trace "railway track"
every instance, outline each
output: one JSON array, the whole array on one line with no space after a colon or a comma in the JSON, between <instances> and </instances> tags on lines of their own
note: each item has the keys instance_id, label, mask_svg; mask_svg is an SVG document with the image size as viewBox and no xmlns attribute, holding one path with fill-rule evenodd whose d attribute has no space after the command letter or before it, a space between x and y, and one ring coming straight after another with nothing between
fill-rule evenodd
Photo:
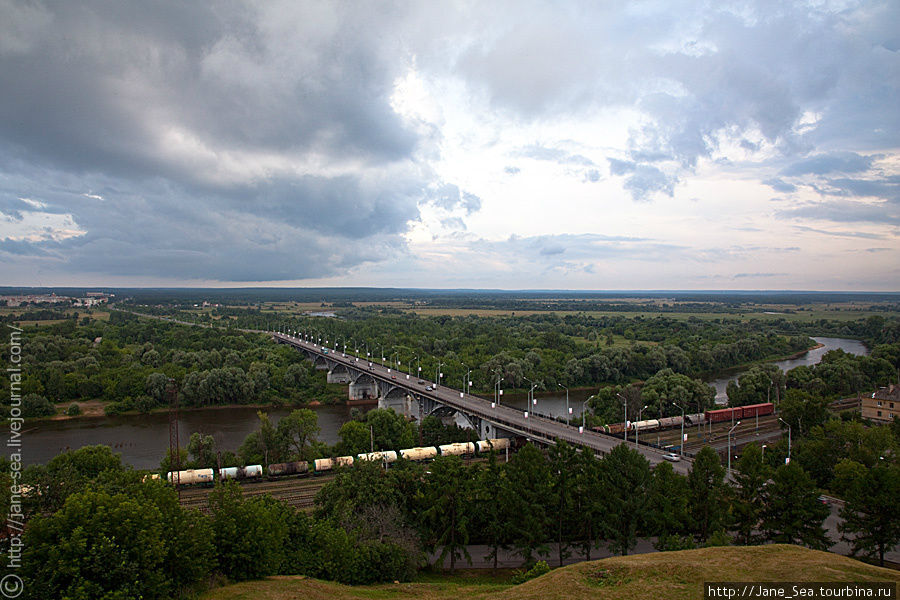
<instances>
[{"instance_id":1,"label":"railway track","mask_svg":"<svg viewBox=\"0 0 900 600\"><path fill-rule=\"evenodd\" d=\"M295 478L277 481L266 481L241 484L244 498L260 496L267 494L292 506L303 509L311 509L314 505L314 499L319 490L332 480L334 476L319 476L321 477L300 479ZM208 503L209 494L212 488L191 488L182 490L180 503L183 507L196 509L202 512L209 512Z\"/></svg>"}]
</instances>

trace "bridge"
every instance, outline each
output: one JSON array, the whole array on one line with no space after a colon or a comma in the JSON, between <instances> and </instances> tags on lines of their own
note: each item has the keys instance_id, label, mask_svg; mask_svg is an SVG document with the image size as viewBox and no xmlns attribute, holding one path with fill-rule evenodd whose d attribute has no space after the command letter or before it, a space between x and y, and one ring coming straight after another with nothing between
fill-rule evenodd
<instances>
[{"instance_id":1,"label":"bridge","mask_svg":"<svg viewBox=\"0 0 900 600\"><path fill-rule=\"evenodd\" d=\"M552 444L559 439L602 455L607 454L623 441L617 438L528 413L416 377L377 363L286 334L272 333L275 342L289 345L304 353L320 369L328 371L328 381L334 383L348 383L350 399L378 398L379 406L393 408L399 413L419 419L431 414L442 415L461 414L477 432L480 438L505 437L511 434L545 444ZM650 447L637 445L636 449L654 466L665 460L663 451ZM672 464L675 471L685 475L690 469L691 461L686 457Z\"/></svg>"}]
</instances>

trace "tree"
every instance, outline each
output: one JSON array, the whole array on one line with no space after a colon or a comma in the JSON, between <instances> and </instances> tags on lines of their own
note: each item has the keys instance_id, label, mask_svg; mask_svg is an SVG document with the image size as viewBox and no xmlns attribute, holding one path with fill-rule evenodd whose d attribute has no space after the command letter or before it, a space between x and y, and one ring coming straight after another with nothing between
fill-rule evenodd
<instances>
[{"instance_id":1,"label":"tree","mask_svg":"<svg viewBox=\"0 0 900 600\"><path fill-rule=\"evenodd\" d=\"M831 544L822 525L829 512L828 506L818 501L818 492L814 482L798 464L792 462L778 468L764 490L765 507L763 510L761 528L767 540L772 542L804 545L814 549L826 550Z\"/></svg>"},{"instance_id":2,"label":"tree","mask_svg":"<svg viewBox=\"0 0 900 600\"><path fill-rule=\"evenodd\" d=\"M150 397L154 399L157 404L163 404L166 400L166 395L168 382L168 378L165 374L156 372L148 375L145 385L145 391Z\"/></svg>"},{"instance_id":3,"label":"tree","mask_svg":"<svg viewBox=\"0 0 900 600\"><path fill-rule=\"evenodd\" d=\"M730 381L727 386L728 404L733 407L770 402L778 404L780 399L783 395L786 381L784 373L775 364L767 364L751 367L748 371L740 376L736 382Z\"/></svg>"},{"instance_id":4,"label":"tree","mask_svg":"<svg viewBox=\"0 0 900 600\"><path fill-rule=\"evenodd\" d=\"M769 477L770 471L763 461L761 449L753 442L744 448L740 459L737 464L737 470L734 475L735 484L734 498L732 504L732 528L736 533L736 543L742 545L753 545L760 541L759 535L754 532L758 529L762 513L763 490L765 483Z\"/></svg>"},{"instance_id":5,"label":"tree","mask_svg":"<svg viewBox=\"0 0 900 600\"><path fill-rule=\"evenodd\" d=\"M182 588L198 581L209 573L215 564L211 529L207 518L195 513L188 513L179 507L173 489L160 483L152 482L147 484L133 483L124 491L114 492L104 488L76 493L69 497L62 509L52 515L34 517L26 530L23 570L28 591L33 598L159 598L170 598L179 594Z\"/></svg>"},{"instance_id":6,"label":"tree","mask_svg":"<svg viewBox=\"0 0 900 600\"><path fill-rule=\"evenodd\" d=\"M294 457L300 460L308 460L312 458L310 450L316 441L316 437L320 430L317 413L309 409L297 409L281 419L278 424L277 431L279 435L293 452Z\"/></svg>"},{"instance_id":7,"label":"tree","mask_svg":"<svg viewBox=\"0 0 900 600\"><path fill-rule=\"evenodd\" d=\"M727 506L724 480L725 472L719 461L717 453L710 446L704 446L697 454L688 477L688 482L690 505L692 511L693 531L700 541L705 543L711 534L722 527L726 514Z\"/></svg>"},{"instance_id":8,"label":"tree","mask_svg":"<svg viewBox=\"0 0 900 600\"><path fill-rule=\"evenodd\" d=\"M606 492L604 496L605 506L605 519L604 524L610 540L609 547L611 551L626 555L635 546L637 533L647 509L650 472L648 461L635 450L624 444L618 444L601 462L601 476Z\"/></svg>"},{"instance_id":9,"label":"tree","mask_svg":"<svg viewBox=\"0 0 900 600\"><path fill-rule=\"evenodd\" d=\"M416 438L416 426L402 415L398 414L391 409L373 409L366 414L366 424L373 428L375 450L382 450L408 448L414 445Z\"/></svg>"},{"instance_id":10,"label":"tree","mask_svg":"<svg viewBox=\"0 0 900 600\"><path fill-rule=\"evenodd\" d=\"M599 523L603 513L603 486L600 475L601 471L601 463L593 452L583 451L577 457L579 464L575 474L573 492L575 503L573 508L575 517L574 526L580 535L576 536L577 544L580 548L586 560L590 560L591 550L597 537L603 530Z\"/></svg>"},{"instance_id":11,"label":"tree","mask_svg":"<svg viewBox=\"0 0 900 600\"><path fill-rule=\"evenodd\" d=\"M22 399L22 416L28 418L48 416L53 416L56 412L56 408L51 402L41 395L40 394L26 394Z\"/></svg>"},{"instance_id":12,"label":"tree","mask_svg":"<svg viewBox=\"0 0 900 600\"><path fill-rule=\"evenodd\" d=\"M652 471L648 492L648 506L646 514L646 535L657 536L656 549L661 550L670 550L681 549L692 544L685 543L683 536L687 534L689 527L688 487L687 478L676 473L670 462L661 462Z\"/></svg>"},{"instance_id":13,"label":"tree","mask_svg":"<svg viewBox=\"0 0 900 600\"><path fill-rule=\"evenodd\" d=\"M451 571L455 570L457 557L465 557L471 566L471 558L466 546L469 541L469 531L471 504L471 491L468 477L460 458L456 456L440 456L430 465L430 474L426 479L423 491L426 509L422 515L430 544L442 548L438 560L441 564L449 554Z\"/></svg>"},{"instance_id":14,"label":"tree","mask_svg":"<svg viewBox=\"0 0 900 600\"><path fill-rule=\"evenodd\" d=\"M800 437L804 436L814 427L824 424L828 417L828 402L824 398L816 397L809 393L798 389L788 389L785 394L780 406L781 418L791 426L793 435Z\"/></svg>"},{"instance_id":15,"label":"tree","mask_svg":"<svg viewBox=\"0 0 900 600\"><path fill-rule=\"evenodd\" d=\"M510 523L513 517L508 511L508 507L501 501L503 491L505 487L505 472L497 461L497 453L492 449L489 454L487 463L481 468L476 467L474 482L474 501L478 509L475 513L475 523L473 530L478 531L489 548L489 553L485 558L493 559L493 569L497 569L500 549L508 547L510 536Z\"/></svg>"},{"instance_id":16,"label":"tree","mask_svg":"<svg viewBox=\"0 0 900 600\"><path fill-rule=\"evenodd\" d=\"M678 374L668 368L659 371L645 383L641 390L641 398L643 403L649 407L643 413L659 416L681 416L680 410L671 404L676 400L680 405L685 407L688 413L692 407L697 407L698 412L713 405L715 398L715 388L702 382L682 374Z\"/></svg>"},{"instance_id":17,"label":"tree","mask_svg":"<svg viewBox=\"0 0 900 600\"><path fill-rule=\"evenodd\" d=\"M850 542L852 555L862 554L868 557L878 556L880 566L884 566L884 554L900 543L900 517L897 510L900 493L900 467L896 464L890 465L878 464L862 474L855 477L845 489L846 504L839 513L845 521L838 526L844 540Z\"/></svg>"},{"instance_id":18,"label":"tree","mask_svg":"<svg viewBox=\"0 0 900 600\"><path fill-rule=\"evenodd\" d=\"M284 551L287 541L287 524L290 511L285 505L267 495L244 499L239 485L230 480L218 486L208 495L218 564L224 574L236 581L259 578L278 573L285 558Z\"/></svg>"},{"instance_id":19,"label":"tree","mask_svg":"<svg viewBox=\"0 0 900 600\"><path fill-rule=\"evenodd\" d=\"M191 434L188 446L188 452L193 458L193 463L195 468L218 468L218 464L215 438L210 435L203 435L200 433L196 432Z\"/></svg>"},{"instance_id":20,"label":"tree","mask_svg":"<svg viewBox=\"0 0 900 600\"><path fill-rule=\"evenodd\" d=\"M575 501L574 494L575 482L580 465L576 448L562 440L557 440L555 445L551 446L549 450L549 466L552 478L551 492L553 502L551 512L551 516L554 522L555 536L557 542L559 566L563 566L563 560L571 554L568 548L574 535L575 527L574 523L576 516L574 510Z\"/></svg>"},{"instance_id":21,"label":"tree","mask_svg":"<svg viewBox=\"0 0 900 600\"><path fill-rule=\"evenodd\" d=\"M546 554L546 541L549 530L550 522L546 509L551 503L551 474L546 460L541 452L530 443L525 445L507 465L502 496L502 500L515 517L510 523L511 542L528 566L534 561L534 553Z\"/></svg>"}]
</instances>

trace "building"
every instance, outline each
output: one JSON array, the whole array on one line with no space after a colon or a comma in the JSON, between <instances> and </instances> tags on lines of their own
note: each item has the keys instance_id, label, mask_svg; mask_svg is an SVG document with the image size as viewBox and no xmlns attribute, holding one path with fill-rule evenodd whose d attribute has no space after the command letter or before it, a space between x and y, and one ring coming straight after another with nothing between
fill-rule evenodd
<instances>
[{"instance_id":1,"label":"building","mask_svg":"<svg viewBox=\"0 0 900 600\"><path fill-rule=\"evenodd\" d=\"M863 397L861 404L861 413L862 417L873 421L887 423L895 418L900 417L900 386L896 386L892 384L888 387L879 389L870 396Z\"/></svg>"}]
</instances>

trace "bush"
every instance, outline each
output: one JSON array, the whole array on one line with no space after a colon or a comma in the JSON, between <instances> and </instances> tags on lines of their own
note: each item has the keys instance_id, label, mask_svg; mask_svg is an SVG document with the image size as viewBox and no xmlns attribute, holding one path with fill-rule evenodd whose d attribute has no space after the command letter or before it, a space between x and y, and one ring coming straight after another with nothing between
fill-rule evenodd
<instances>
[{"instance_id":1,"label":"bush","mask_svg":"<svg viewBox=\"0 0 900 600\"><path fill-rule=\"evenodd\" d=\"M44 397L37 394L27 394L22 399L22 416L26 418L34 417L51 416L56 413L55 406L48 400Z\"/></svg>"},{"instance_id":2,"label":"bush","mask_svg":"<svg viewBox=\"0 0 900 600\"><path fill-rule=\"evenodd\" d=\"M67 409L65 414L68 416L77 416L81 414L81 410L79 405L76 403L72 403Z\"/></svg>"},{"instance_id":3,"label":"bush","mask_svg":"<svg viewBox=\"0 0 900 600\"><path fill-rule=\"evenodd\" d=\"M523 573L519 573L512 578L511 582L513 585L517 585L538 577L550 572L551 569L546 561L538 561L531 569Z\"/></svg>"}]
</instances>

